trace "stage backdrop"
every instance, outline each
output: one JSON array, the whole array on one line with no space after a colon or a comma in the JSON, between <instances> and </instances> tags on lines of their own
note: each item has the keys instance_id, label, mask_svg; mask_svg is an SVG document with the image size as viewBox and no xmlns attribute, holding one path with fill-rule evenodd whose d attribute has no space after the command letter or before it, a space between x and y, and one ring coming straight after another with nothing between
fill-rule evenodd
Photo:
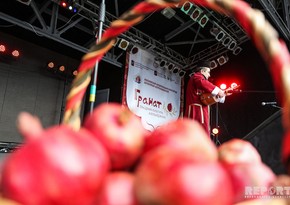
<instances>
[{"instance_id":1,"label":"stage backdrop","mask_svg":"<svg viewBox=\"0 0 290 205\"><path fill-rule=\"evenodd\" d=\"M125 73L123 95L122 102L133 112L142 119L142 123L146 129L151 131L161 125L173 120L175 120L182 114L183 96L183 79L177 74L172 73L165 68L161 68L154 60L156 56L138 47L134 47L127 55L126 71Z\"/></svg>"}]
</instances>

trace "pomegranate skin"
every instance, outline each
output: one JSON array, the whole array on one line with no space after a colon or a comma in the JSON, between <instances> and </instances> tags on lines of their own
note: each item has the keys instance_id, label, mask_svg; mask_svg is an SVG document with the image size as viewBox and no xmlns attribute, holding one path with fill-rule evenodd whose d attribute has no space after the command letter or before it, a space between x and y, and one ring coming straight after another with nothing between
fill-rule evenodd
<instances>
[{"instance_id":1,"label":"pomegranate skin","mask_svg":"<svg viewBox=\"0 0 290 205\"><path fill-rule=\"evenodd\" d=\"M218 147L218 151L219 161L229 164L244 163L260 163L262 162L261 157L256 148L248 141L247 141L240 139L235 138L228 141L224 143Z\"/></svg>"},{"instance_id":2,"label":"pomegranate skin","mask_svg":"<svg viewBox=\"0 0 290 205\"><path fill-rule=\"evenodd\" d=\"M147 153L138 167L136 171L136 177L135 190L138 201L143 205L159 204L174 205L178 204L179 205L200 204L207 205L228 205L232 204L233 194L232 185L229 177L221 164L216 161L196 161L195 157L192 157L192 152L171 149L168 147L160 147ZM222 185L222 191L220 190Z\"/></svg>"},{"instance_id":3,"label":"pomegranate skin","mask_svg":"<svg viewBox=\"0 0 290 205\"><path fill-rule=\"evenodd\" d=\"M135 175L132 173L127 172L123 171L117 171L115 172L111 172L105 177L101 190L98 195L95 204L100 205L138 205L138 204L137 200L133 191L133 187L135 182Z\"/></svg>"},{"instance_id":4,"label":"pomegranate skin","mask_svg":"<svg viewBox=\"0 0 290 205\"><path fill-rule=\"evenodd\" d=\"M145 135L147 133L141 122L140 118L131 112L128 108L121 105L117 103L105 103L98 106L91 114L87 116L84 122L84 127L88 129L102 143L107 150L111 159L112 169L115 170L129 169L136 161L140 156L143 148Z\"/></svg>"},{"instance_id":5,"label":"pomegranate skin","mask_svg":"<svg viewBox=\"0 0 290 205\"><path fill-rule=\"evenodd\" d=\"M65 125L52 127L46 130L36 139L29 140L20 148L9 156L3 165L1 187L3 196L18 202L24 205L68 205L90 205L99 189L103 179L110 168L108 155L102 146L90 133L83 129L76 133Z\"/></svg>"},{"instance_id":6,"label":"pomegranate skin","mask_svg":"<svg viewBox=\"0 0 290 205\"><path fill-rule=\"evenodd\" d=\"M195 121L190 119L185 118L183 119L179 119L175 121L172 121L156 129L145 138L145 145L143 151L143 155L150 151L162 146L170 147L171 149L186 150L192 151L193 155L195 156L197 160L204 161L217 161L218 155L216 147L199 123Z\"/></svg>"}]
</instances>

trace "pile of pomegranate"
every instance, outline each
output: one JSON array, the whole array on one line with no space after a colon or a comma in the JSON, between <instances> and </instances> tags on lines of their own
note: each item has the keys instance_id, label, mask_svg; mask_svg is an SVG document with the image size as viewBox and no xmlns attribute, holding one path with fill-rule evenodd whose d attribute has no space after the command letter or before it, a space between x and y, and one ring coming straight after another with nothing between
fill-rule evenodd
<instances>
[{"instance_id":1,"label":"pile of pomegranate","mask_svg":"<svg viewBox=\"0 0 290 205\"><path fill-rule=\"evenodd\" d=\"M25 139L25 143L6 158L1 165L1 204L45 205L205 205L258 204L265 204L263 198L277 194L272 192L255 190L255 187L262 187L266 190L281 185L289 186L289 176L276 176L261 160L260 156L256 150L249 142L238 139L233 139L224 143L217 148L197 122L189 119L180 119L168 123L150 132L144 129L139 118L122 105L115 103L109 103L98 106L93 113L87 116L80 130L75 131L66 125L53 126L44 130L38 118L26 113L21 113L18 118L18 130ZM277 201L271 204L278 204ZM271 203L267 199L267 204Z\"/></svg>"}]
</instances>

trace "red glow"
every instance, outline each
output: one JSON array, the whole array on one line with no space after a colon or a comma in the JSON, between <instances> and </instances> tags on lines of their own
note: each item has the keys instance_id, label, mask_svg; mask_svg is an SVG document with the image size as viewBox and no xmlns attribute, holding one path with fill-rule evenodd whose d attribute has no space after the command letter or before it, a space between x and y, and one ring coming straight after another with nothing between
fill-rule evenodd
<instances>
[{"instance_id":1,"label":"red glow","mask_svg":"<svg viewBox=\"0 0 290 205\"><path fill-rule=\"evenodd\" d=\"M6 47L4 45L0 45L0 52L5 52L6 51Z\"/></svg>"},{"instance_id":2,"label":"red glow","mask_svg":"<svg viewBox=\"0 0 290 205\"><path fill-rule=\"evenodd\" d=\"M223 90L227 88L226 84L222 83L220 86L221 89Z\"/></svg>"},{"instance_id":3,"label":"red glow","mask_svg":"<svg viewBox=\"0 0 290 205\"><path fill-rule=\"evenodd\" d=\"M53 62L49 62L47 66L49 67L47 68L52 68L50 69L54 68L54 63Z\"/></svg>"},{"instance_id":4,"label":"red glow","mask_svg":"<svg viewBox=\"0 0 290 205\"><path fill-rule=\"evenodd\" d=\"M20 55L20 54L18 50L14 50L13 52L12 50L12 55L15 57L19 57Z\"/></svg>"},{"instance_id":5,"label":"red glow","mask_svg":"<svg viewBox=\"0 0 290 205\"><path fill-rule=\"evenodd\" d=\"M237 87L238 84L234 82L232 83L231 84L231 88L233 88Z\"/></svg>"},{"instance_id":6,"label":"red glow","mask_svg":"<svg viewBox=\"0 0 290 205\"><path fill-rule=\"evenodd\" d=\"M62 1L61 4L62 7L66 8L67 7L67 3L64 1Z\"/></svg>"}]
</instances>

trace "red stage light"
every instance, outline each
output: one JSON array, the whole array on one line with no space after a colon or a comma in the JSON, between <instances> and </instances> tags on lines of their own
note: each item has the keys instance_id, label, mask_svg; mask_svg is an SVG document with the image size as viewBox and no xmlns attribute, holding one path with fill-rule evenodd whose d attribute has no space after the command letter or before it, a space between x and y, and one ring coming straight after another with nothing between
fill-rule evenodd
<instances>
[{"instance_id":1,"label":"red stage light","mask_svg":"<svg viewBox=\"0 0 290 205\"><path fill-rule=\"evenodd\" d=\"M20 55L20 52L18 50L14 50L13 52L12 50L12 56L17 57L21 56Z\"/></svg>"},{"instance_id":2,"label":"red stage light","mask_svg":"<svg viewBox=\"0 0 290 205\"><path fill-rule=\"evenodd\" d=\"M0 45L0 52L5 52L6 51L6 47L4 45Z\"/></svg>"},{"instance_id":3,"label":"red stage light","mask_svg":"<svg viewBox=\"0 0 290 205\"><path fill-rule=\"evenodd\" d=\"M67 2L63 1L61 1L60 5L65 8L67 7Z\"/></svg>"},{"instance_id":4,"label":"red stage light","mask_svg":"<svg viewBox=\"0 0 290 205\"><path fill-rule=\"evenodd\" d=\"M231 82L231 88L233 88L237 87L237 83L233 82L232 84Z\"/></svg>"},{"instance_id":5,"label":"red stage light","mask_svg":"<svg viewBox=\"0 0 290 205\"><path fill-rule=\"evenodd\" d=\"M53 62L49 62L47 65L47 67L51 69L54 68L54 63Z\"/></svg>"},{"instance_id":6,"label":"red stage light","mask_svg":"<svg viewBox=\"0 0 290 205\"><path fill-rule=\"evenodd\" d=\"M78 73L78 71L76 70L75 71L74 69L73 74L75 77Z\"/></svg>"},{"instance_id":7,"label":"red stage light","mask_svg":"<svg viewBox=\"0 0 290 205\"><path fill-rule=\"evenodd\" d=\"M63 65L59 67L59 71L64 72L65 70L65 65L64 67Z\"/></svg>"},{"instance_id":8,"label":"red stage light","mask_svg":"<svg viewBox=\"0 0 290 205\"><path fill-rule=\"evenodd\" d=\"M223 90L227 88L226 84L222 83L220 86L221 89Z\"/></svg>"}]
</instances>

